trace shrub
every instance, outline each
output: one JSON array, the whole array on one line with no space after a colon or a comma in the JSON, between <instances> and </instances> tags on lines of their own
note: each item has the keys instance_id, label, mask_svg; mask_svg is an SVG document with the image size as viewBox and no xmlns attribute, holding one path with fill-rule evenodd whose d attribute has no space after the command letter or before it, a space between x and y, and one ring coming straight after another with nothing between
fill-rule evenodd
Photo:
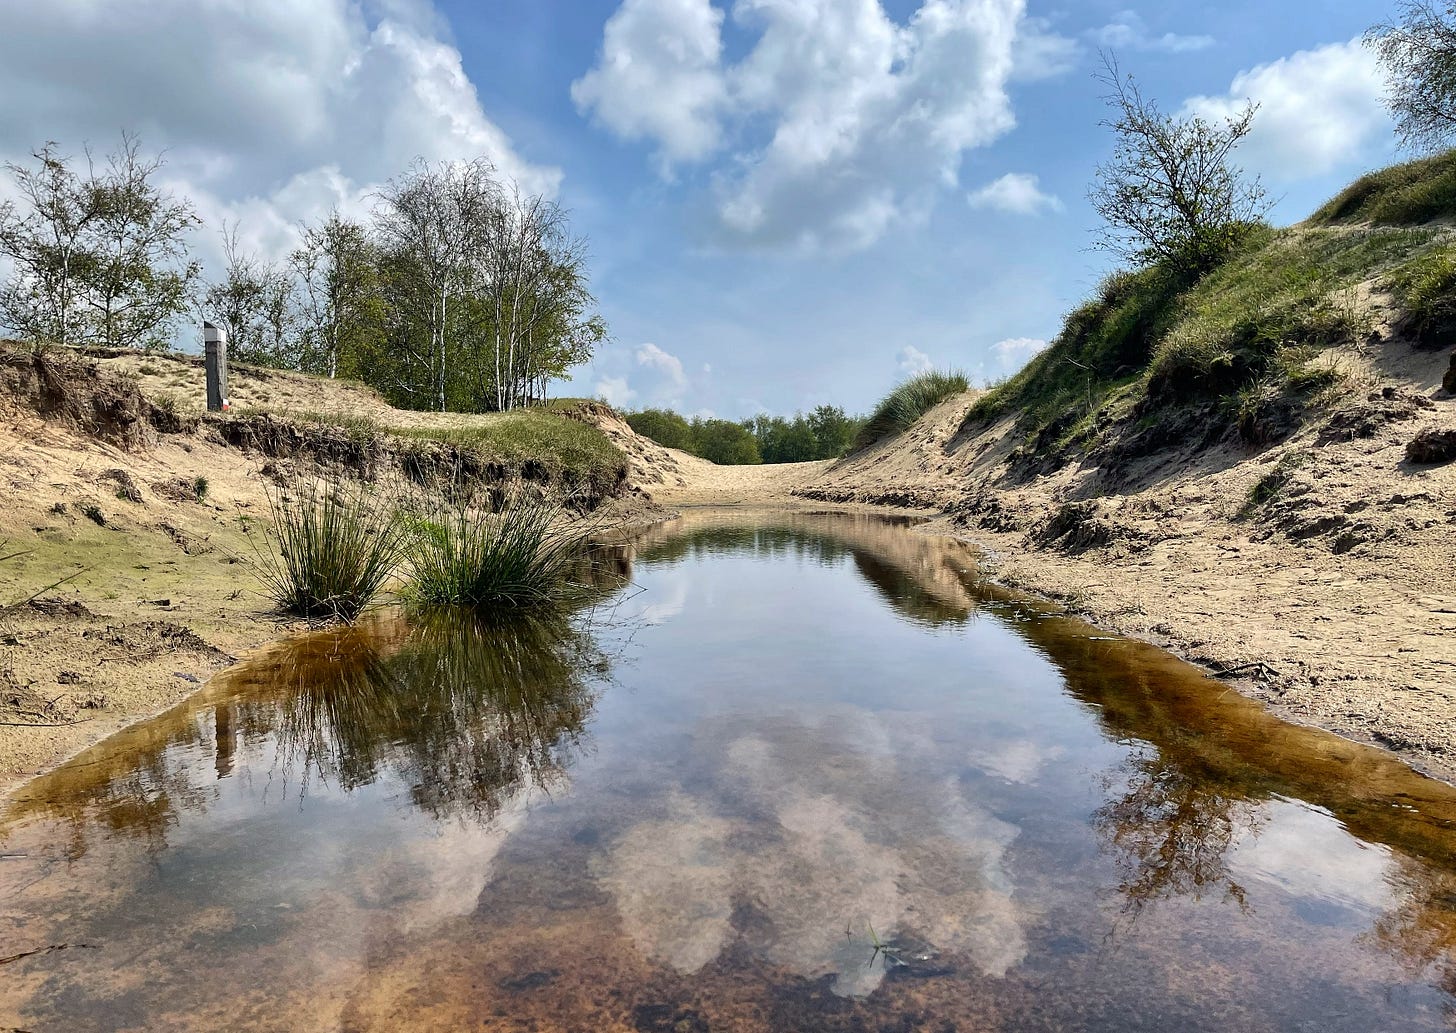
<instances>
[{"instance_id":1,"label":"shrub","mask_svg":"<svg viewBox=\"0 0 1456 1033\"><path fill-rule=\"evenodd\" d=\"M407 543L410 572L409 595L416 602L431 605L453 605L485 610L526 607L563 601L581 590L573 576L585 546L586 531L562 524L563 506L555 502L516 494L494 512L474 499L463 498L454 506L416 521Z\"/></svg>"},{"instance_id":2,"label":"shrub","mask_svg":"<svg viewBox=\"0 0 1456 1033\"><path fill-rule=\"evenodd\" d=\"M195 500L199 502L203 501L207 496L209 489L209 480L204 476L197 476L193 482L192 487Z\"/></svg>"},{"instance_id":3,"label":"shrub","mask_svg":"<svg viewBox=\"0 0 1456 1033\"><path fill-rule=\"evenodd\" d=\"M650 439L661 446L694 452L695 444L692 427L686 419L676 412L660 409L646 409L624 414L624 419L635 432Z\"/></svg>"},{"instance_id":4,"label":"shrub","mask_svg":"<svg viewBox=\"0 0 1456 1033\"><path fill-rule=\"evenodd\" d=\"M718 465L754 465L762 462L757 442L752 432L741 424L722 419L695 417L692 423L693 434L697 447L696 454Z\"/></svg>"},{"instance_id":5,"label":"shrub","mask_svg":"<svg viewBox=\"0 0 1456 1033\"><path fill-rule=\"evenodd\" d=\"M883 439L904 432L933 407L951 396L969 391L969 380L964 374L956 371L932 371L920 374L898 385L878 404L856 436L851 446L851 451L859 451Z\"/></svg>"},{"instance_id":6,"label":"shrub","mask_svg":"<svg viewBox=\"0 0 1456 1033\"><path fill-rule=\"evenodd\" d=\"M353 620L376 596L402 554L405 542L403 524L383 499L361 486L348 487L344 481L317 482L293 491L269 492L274 534L260 553L259 577L282 611L307 618Z\"/></svg>"}]
</instances>

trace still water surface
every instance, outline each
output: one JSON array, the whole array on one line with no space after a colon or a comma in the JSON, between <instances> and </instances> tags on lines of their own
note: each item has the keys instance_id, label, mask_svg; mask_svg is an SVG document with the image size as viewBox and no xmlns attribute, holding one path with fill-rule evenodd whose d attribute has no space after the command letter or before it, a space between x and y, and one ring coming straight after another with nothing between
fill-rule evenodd
<instances>
[{"instance_id":1,"label":"still water surface","mask_svg":"<svg viewBox=\"0 0 1456 1033\"><path fill-rule=\"evenodd\" d=\"M1450 1029L1456 1014L1456 793L1370 750L1282 722L1155 649L1108 637L977 579L971 551L888 521L841 515L750 517L698 514L606 554L613 572L594 607L565 619L496 625L390 616L302 639L220 678L182 706L117 736L22 789L0 809L0 957L51 944L74 945L0 966L0 1026L28 1030L835 1030L1342 1031Z\"/></svg>"}]
</instances>

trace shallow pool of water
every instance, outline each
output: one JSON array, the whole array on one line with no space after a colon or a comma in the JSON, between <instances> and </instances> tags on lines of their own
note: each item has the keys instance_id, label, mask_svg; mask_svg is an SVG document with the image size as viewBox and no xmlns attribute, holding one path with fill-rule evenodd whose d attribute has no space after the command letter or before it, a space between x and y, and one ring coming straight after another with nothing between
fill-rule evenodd
<instances>
[{"instance_id":1,"label":"shallow pool of water","mask_svg":"<svg viewBox=\"0 0 1456 1033\"><path fill-rule=\"evenodd\" d=\"M864 515L694 515L603 554L611 574L592 606L567 618L495 625L393 614L279 647L216 680L189 702L116 736L18 791L0 810L0 958L63 943L0 966L0 1026L31 1030L1006 1030L1445 1030L1456 1015L1456 793L1374 751L1283 722L1152 647L1115 639L979 579L970 549Z\"/></svg>"}]
</instances>

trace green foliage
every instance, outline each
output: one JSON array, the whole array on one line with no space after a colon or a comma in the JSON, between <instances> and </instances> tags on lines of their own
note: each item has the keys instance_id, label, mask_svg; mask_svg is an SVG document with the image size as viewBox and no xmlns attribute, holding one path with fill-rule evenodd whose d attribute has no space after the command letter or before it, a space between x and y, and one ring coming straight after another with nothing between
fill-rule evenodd
<instances>
[{"instance_id":1,"label":"green foliage","mask_svg":"<svg viewBox=\"0 0 1456 1033\"><path fill-rule=\"evenodd\" d=\"M209 480L204 476L199 476L194 479L192 486L195 500L199 502L204 501L207 496L209 489Z\"/></svg>"},{"instance_id":2,"label":"green foliage","mask_svg":"<svg viewBox=\"0 0 1456 1033\"><path fill-rule=\"evenodd\" d=\"M843 454L863 420L845 415L843 408L822 404L808 414L798 413L789 418L761 414L741 425L752 441L752 450L738 431L716 425L727 421L689 420L670 410L650 409L625 414L624 418L635 431L665 446L680 449L716 462L725 462L708 455L707 449L733 463L793 463L835 458ZM707 434L707 445L699 438L700 431Z\"/></svg>"},{"instance_id":3,"label":"green foliage","mask_svg":"<svg viewBox=\"0 0 1456 1033\"><path fill-rule=\"evenodd\" d=\"M1447 145L1456 134L1456 7L1445 0L1397 0L1398 22L1375 25L1365 34L1365 42L1376 51L1386 78L1386 103L1395 121L1396 134L1406 147L1425 152Z\"/></svg>"},{"instance_id":4,"label":"green foliage","mask_svg":"<svg viewBox=\"0 0 1456 1033\"><path fill-rule=\"evenodd\" d=\"M661 409L645 409L640 411L624 413L624 418L636 433L647 437L662 446L696 453L696 444L691 425L684 417L673 411Z\"/></svg>"},{"instance_id":5,"label":"green foliage","mask_svg":"<svg viewBox=\"0 0 1456 1033\"><path fill-rule=\"evenodd\" d=\"M762 462L757 443L751 431L744 425L723 419L695 417L691 424L697 455L719 465L754 465Z\"/></svg>"},{"instance_id":6,"label":"green foliage","mask_svg":"<svg viewBox=\"0 0 1456 1033\"><path fill-rule=\"evenodd\" d=\"M1395 295L1405 313L1407 330L1418 343L1430 347L1449 341L1456 328L1456 246L1441 245L1414 258L1393 271L1385 284Z\"/></svg>"},{"instance_id":7,"label":"green foliage","mask_svg":"<svg viewBox=\"0 0 1456 1033\"><path fill-rule=\"evenodd\" d=\"M1122 75L1113 58L1105 56L1105 72L1097 78L1109 91L1106 101L1113 112L1102 124L1113 133L1114 155L1098 167L1088 198L1105 223L1097 244L1141 266L1159 264L1196 273L1211 268L1242 243L1252 225L1258 224L1270 206L1257 177L1248 180L1232 160L1232 153L1250 131L1257 107L1251 103L1219 124L1197 116L1166 115L1152 99L1143 97L1134 78Z\"/></svg>"},{"instance_id":8,"label":"green foliage","mask_svg":"<svg viewBox=\"0 0 1456 1033\"><path fill-rule=\"evenodd\" d=\"M932 371L917 375L895 387L877 406L857 433L852 443L852 450L857 451L868 447L878 441L905 431L934 406L952 396L969 390L969 380L963 373L952 371Z\"/></svg>"},{"instance_id":9,"label":"green foliage","mask_svg":"<svg viewBox=\"0 0 1456 1033\"><path fill-rule=\"evenodd\" d=\"M0 288L0 326L36 342L117 347L156 348L165 345L176 320L186 311L200 270L188 257L185 238L200 223L189 201L173 198L155 183L162 159L144 157L137 137L123 134L121 146L109 156L103 169L89 158L81 171L50 142L33 153L36 165L6 164L19 203L0 204L0 254L8 267Z\"/></svg>"},{"instance_id":10,"label":"green foliage","mask_svg":"<svg viewBox=\"0 0 1456 1033\"><path fill-rule=\"evenodd\" d=\"M529 408L476 417L467 425L443 428L378 428L382 432L397 436L449 443L471 451L483 459L509 465L537 464L572 485L590 483L603 488L616 483L626 473L626 457L597 427L550 410Z\"/></svg>"},{"instance_id":11,"label":"green foliage","mask_svg":"<svg viewBox=\"0 0 1456 1033\"><path fill-rule=\"evenodd\" d=\"M353 620L372 600L390 575L405 546L403 526L384 499L364 488L339 481L314 483L269 493L274 533L260 549L258 573L262 583L282 611L306 618Z\"/></svg>"},{"instance_id":12,"label":"green foliage","mask_svg":"<svg viewBox=\"0 0 1456 1033\"><path fill-rule=\"evenodd\" d=\"M1031 455L1056 462L1091 448L1109 425L1129 421L1163 441L1216 437L1230 429L1249 445L1281 439L1342 378L1337 365L1328 359L1328 348L1364 342L1372 328L1356 288L1374 276L1388 275L1414 299L1439 299L1452 284L1456 264L1445 258L1434 231L1426 228L1306 227L1287 230L1258 229L1216 267L1200 277L1166 263L1108 277L1097 296L1070 314L1054 343L1008 381L985 394L969 411L966 424L983 424L1014 413Z\"/></svg>"},{"instance_id":13,"label":"green foliage","mask_svg":"<svg viewBox=\"0 0 1456 1033\"><path fill-rule=\"evenodd\" d=\"M573 577L585 546L585 533L562 522L562 505L518 494L493 513L478 500L465 499L455 506L415 522L407 553L411 572L408 593L413 600L422 604L460 606L486 611L538 606L562 602L582 590Z\"/></svg>"},{"instance_id":14,"label":"green foliage","mask_svg":"<svg viewBox=\"0 0 1456 1033\"><path fill-rule=\"evenodd\" d=\"M1328 226L1366 223L1378 226L1413 226L1456 215L1456 151L1447 151L1441 154L1382 169L1363 176L1318 209L1305 223L1309 226Z\"/></svg>"}]
</instances>

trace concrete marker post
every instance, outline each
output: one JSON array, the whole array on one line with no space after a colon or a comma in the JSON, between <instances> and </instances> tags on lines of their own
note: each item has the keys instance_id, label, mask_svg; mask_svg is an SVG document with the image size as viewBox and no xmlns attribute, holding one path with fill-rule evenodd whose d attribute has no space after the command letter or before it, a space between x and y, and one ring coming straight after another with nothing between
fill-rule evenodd
<instances>
[{"instance_id":1,"label":"concrete marker post","mask_svg":"<svg viewBox=\"0 0 1456 1033\"><path fill-rule=\"evenodd\" d=\"M204 334L207 406L208 411L226 411L229 407L227 384L227 338L224 330L205 321L203 325Z\"/></svg>"}]
</instances>

